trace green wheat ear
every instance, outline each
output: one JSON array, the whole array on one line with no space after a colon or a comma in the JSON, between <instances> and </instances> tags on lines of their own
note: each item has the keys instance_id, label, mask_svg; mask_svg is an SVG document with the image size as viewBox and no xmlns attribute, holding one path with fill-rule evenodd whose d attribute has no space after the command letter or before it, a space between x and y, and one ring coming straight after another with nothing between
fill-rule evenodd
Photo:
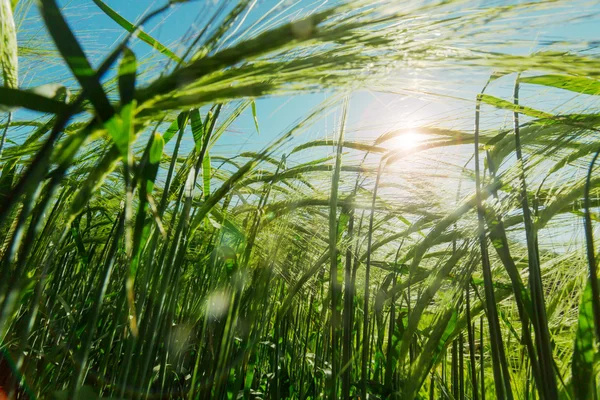
<instances>
[{"instance_id":1,"label":"green wheat ear","mask_svg":"<svg viewBox=\"0 0 600 400\"><path fill-rule=\"evenodd\" d=\"M2 49L0 52L0 66L2 70L2 75L5 88L6 87L15 89L19 87L18 51L17 38L17 33L13 16L13 12L14 4L9 0L3 0L0 3L0 43L2 43Z\"/></svg>"}]
</instances>

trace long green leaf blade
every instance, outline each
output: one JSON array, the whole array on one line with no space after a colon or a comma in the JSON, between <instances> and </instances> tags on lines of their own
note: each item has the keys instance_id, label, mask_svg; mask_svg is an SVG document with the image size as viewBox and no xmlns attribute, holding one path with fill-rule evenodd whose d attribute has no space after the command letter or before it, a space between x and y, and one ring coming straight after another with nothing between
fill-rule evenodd
<instances>
[{"instance_id":1,"label":"long green leaf blade","mask_svg":"<svg viewBox=\"0 0 600 400\"><path fill-rule=\"evenodd\" d=\"M521 83L525 83L553 87L589 95L600 95L600 81L584 77L564 75L541 75L539 76L520 78L519 80Z\"/></svg>"},{"instance_id":2,"label":"long green leaf blade","mask_svg":"<svg viewBox=\"0 0 600 400\"><path fill-rule=\"evenodd\" d=\"M135 30L135 26L101 0L93 0L96 5L108 16L127 31L131 33ZM140 29L139 29L135 34L139 39L148 44L162 54L177 62L181 59L169 49L158 41Z\"/></svg>"},{"instance_id":3,"label":"long green leaf blade","mask_svg":"<svg viewBox=\"0 0 600 400\"><path fill-rule=\"evenodd\" d=\"M123 57L119 66L119 79L118 77L119 85L119 92L121 100L121 104L124 105L131 103L134 97L136 78L137 63L135 55L129 48L125 48L123 52Z\"/></svg>"},{"instance_id":4,"label":"long green leaf blade","mask_svg":"<svg viewBox=\"0 0 600 400\"><path fill-rule=\"evenodd\" d=\"M579 309L578 324L574 346L572 362L572 375L573 391L577 400L583 400L591 398L592 385L595 380L594 373L594 359L596 352L594 341L594 330L591 283L589 279L581 298Z\"/></svg>"},{"instance_id":5,"label":"long green leaf blade","mask_svg":"<svg viewBox=\"0 0 600 400\"><path fill-rule=\"evenodd\" d=\"M497 108L508 110L520 113L529 116L537 118L547 118L549 119L553 117L552 114L546 113L542 111L534 109L530 107L520 105L516 105L511 102L504 100L494 96L485 94L478 95L478 97L482 102L493 106Z\"/></svg>"},{"instance_id":6,"label":"long green leaf blade","mask_svg":"<svg viewBox=\"0 0 600 400\"><path fill-rule=\"evenodd\" d=\"M210 195L211 177L211 161L209 152L207 151L204 157L202 165L203 185L203 197L206 199Z\"/></svg>"},{"instance_id":7,"label":"long green leaf blade","mask_svg":"<svg viewBox=\"0 0 600 400\"><path fill-rule=\"evenodd\" d=\"M114 114L114 110L110 104L107 97L97 76L81 47L67 24L58 7L55 0L39 0L40 10L49 31L57 47L65 61L86 93L88 98L96 110L99 118L104 122L108 122Z\"/></svg>"},{"instance_id":8,"label":"long green leaf blade","mask_svg":"<svg viewBox=\"0 0 600 400\"><path fill-rule=\"evenodd\" d=\"M203 123L198 109L194 109L190 112L191 128L196 150L199 154L202 148L205 133Z\"/></svg>"},{"instance_id":9,"label":"long green leaf blade","mask_svg":"<svg viewBox=\"0 0 600 400\"><path fill-rule=\"evenodd\" d=\"M0 87L0 108L5 108L9 110L15 109L20 107L39 112L59 114L65 112L69 107L63 102L34 93L35 92L4 87Z\"/></svg>"}]
</instances>

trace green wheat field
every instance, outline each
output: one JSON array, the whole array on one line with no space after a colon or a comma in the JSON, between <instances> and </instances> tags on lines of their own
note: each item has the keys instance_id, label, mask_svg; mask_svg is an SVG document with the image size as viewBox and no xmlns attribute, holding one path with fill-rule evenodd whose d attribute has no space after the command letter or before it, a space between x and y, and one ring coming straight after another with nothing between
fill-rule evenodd
<instances>
[{"instance_id":1,"label":"green wheat field","mask_svg":"<svg viewBox=\"0 0 600 400\"><path fill-rule=\"evenodd\" d=\"M580 0L155 0L0 0L0 400L11 399L432 399L552 399L595 400L599 395L600 300L597 269L600 210L600 2Z\"/></svg>"}]
</instances>

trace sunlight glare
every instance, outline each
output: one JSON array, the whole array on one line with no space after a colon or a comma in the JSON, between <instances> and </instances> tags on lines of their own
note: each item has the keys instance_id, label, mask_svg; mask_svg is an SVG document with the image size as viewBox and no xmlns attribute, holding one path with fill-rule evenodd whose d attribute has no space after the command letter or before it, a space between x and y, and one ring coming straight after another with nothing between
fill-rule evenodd
<instances>
[{"instance_id":1,"label":"sunlight glare","mask_svg":"<svg viewBox=\"0 0 600 400\"><path fill-rule=\"evenodd\" d=\"M395 137L391 141L391 146L395 149L407 151L412 149L420 145L423 140L425 139L425 135L419 133L415 131L408 131Z\"/></svg>"}]
</instances>

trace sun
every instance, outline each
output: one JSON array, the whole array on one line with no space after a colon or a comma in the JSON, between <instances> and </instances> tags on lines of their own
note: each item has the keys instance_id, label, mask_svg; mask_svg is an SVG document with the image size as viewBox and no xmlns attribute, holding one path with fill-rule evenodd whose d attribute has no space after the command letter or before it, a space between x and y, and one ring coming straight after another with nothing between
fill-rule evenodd
<instances>
[{"instance_id":1,"label":"sun","mask_svg":"<svg viewBox=\"0 0 600 400\"><path fill-rule=\"evenodd\" d=\"M406 151L410 150L420 145L423 140L425 139L425 135L418 133L417 131L411 130L394 137L390 142L390 146L395 149Z\"/></svg>"}]
</instances>

